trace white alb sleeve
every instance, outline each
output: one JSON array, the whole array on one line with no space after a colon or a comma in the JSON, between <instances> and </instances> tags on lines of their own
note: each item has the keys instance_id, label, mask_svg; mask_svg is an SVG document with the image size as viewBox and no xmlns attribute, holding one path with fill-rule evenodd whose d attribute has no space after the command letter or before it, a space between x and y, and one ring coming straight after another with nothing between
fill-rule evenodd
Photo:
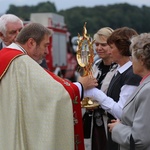
<instances>
[{"instance_id":1,"label":"white alb sleeve","mask_svg":"<svg viewBox=\"0 0 150 150\"><path fill-rule=\"evenodd\" d=\"M114 116L115 118L120 119L121 119L122 111L123 108L125 103L135 90L138 87L134 86L124 85L121 89L121 91L119 95L119 100L116 100L119 102L117 102L111 98L106 95L105 93L100 90L96 88L93 88L85 91L84 93L84 97L90 97L98 101L103 109L105 110Z\"/></svg>"},{"instance_id":2,"label":"white alb sleeve","mask_svg":"<svg viewBox=\"0 0 150 150\"><path fill-rule=\"evenodd\" d=\"M84 91L82 84L79 82L73 82L73 84L75 84L78 88L80 93L80 97L82 100L83 96L83 89Z\"/></svg>"},{"instance_id":3,"label":"white alb sleeve","mask_svg":"<svg viewBox=\"0 0 150 150\"><path fill-rule=\"evenodd\" d=\"M116 118L118 118L118 116L121 112L122 114L122 110L120 110L120 107L116 109L118 110L114 111L114 109L113 109L116 104L117 104L112 98L108 97L105 93L100 90L96 88L91 88L93 89L86 90L84 93L84 97L91 97L93 99L98 101L103 109L110 113ZM116 114L117 112L117 116ZM120 119L120 116L119 117Z\"/></svg>"}]
</instances>

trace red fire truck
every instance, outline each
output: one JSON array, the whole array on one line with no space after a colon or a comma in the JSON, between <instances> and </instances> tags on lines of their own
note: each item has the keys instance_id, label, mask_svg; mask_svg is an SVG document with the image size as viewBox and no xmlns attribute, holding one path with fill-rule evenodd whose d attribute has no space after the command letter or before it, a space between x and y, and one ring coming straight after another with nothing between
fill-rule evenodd
<instances>
[{"instance_id":1,"label":"red fire truck","mask_svg":"<svg viewBox=\"0 0 150 150\"><path fill-rule=\"evenodd\" d=\"M52 37L50 38L49 53L46 58L47 66L48 64L48 69L58 75L62 75L61 72L65 70L65 72L63 75L63 77L68 78L68 79L73 77L71 77L72 76L76 75L74 74L76 69L77 64L76 59L73 55L71 56L72 58L68 60L68 48L67 46L69 41L69 37L70 35L66 27L65 21L63 16L53 13L31 13L30 17L30 21L33 22L40 23L46 27L52 29L53 33ZM68 70L70 73L70 77L69 76L65 76L65 74L69 75Z\"/></svg>"}]
</instances>

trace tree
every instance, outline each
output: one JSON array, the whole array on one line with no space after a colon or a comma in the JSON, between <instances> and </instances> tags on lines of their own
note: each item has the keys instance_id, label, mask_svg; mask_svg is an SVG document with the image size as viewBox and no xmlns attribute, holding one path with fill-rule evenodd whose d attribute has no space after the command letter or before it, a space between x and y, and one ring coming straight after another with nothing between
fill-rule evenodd
<instances>
[{"instance_id":1,"label":"tree","mask_svg":"<svg viewBox=\"0 0 150 150\"><path fill-rule=\"evenodd\" d=\"M7 15L9 13L14 14L26 21L28 21L30 19L30 15L31 13L42 12L52 12L56 13L57 11L54 3L52 3L48 1L46 2L42 2L40 3L36 6L30 6L24 5L26 6L20 6L10 5L8 10L6 11Z\"/></svg>"},{"instance_id":2,"label":"tree","mask_svg":"<svg viewBox=\"0 0 150 150\"><path fill-rule=\"evenodd\" d=\"M87 26L88 32L91 37L100 28L108 26L114 29L121 27L126 26L133 28L139 32L139 33L144 32L149 32L150 30L150 16L149 18L150 11L150 7L145 6L139 7L131 5L127 3L121 4L117 4L105 6L85 7L73 7L69 9L58 11L56 9L55 4L48 1L49 2L42 2L38 4L36 5L38 6L26 6L28 5L18 7L14 5L10 5L8 11L5 13L11 13L16 15L23 19L23 20L28 21L31 13L46 12L50 12L57 13L64 16L65 20L65 22L72 36L77 36L78 33L82 33L82 29L85 22L87 22Z\"/></svg>"}]
</instances>

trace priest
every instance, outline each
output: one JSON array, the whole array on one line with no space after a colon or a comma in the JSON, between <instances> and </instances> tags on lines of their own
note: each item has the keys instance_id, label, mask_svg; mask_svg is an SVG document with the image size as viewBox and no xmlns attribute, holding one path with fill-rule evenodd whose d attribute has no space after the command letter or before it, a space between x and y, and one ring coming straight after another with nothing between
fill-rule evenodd
<instances>
[{"instance_id":1,"label":"priest","mask_svg":"<svg viewBox=\"0 0 150 150\"><path fill-rule=\"evenodd\" d=\"M32 23L25 26L18 35L16 39L16 43L13 43L7 47L0 51L0 112L0 149L7 150L84 150L83 134L82 127L81 111L80 100L82 99L83 87L86 88L98 85L97 84L95 79L88 80L88 82L82 84L78 82L76 83L72 83L61 78L48 71L44 70L39 64L48 53L49 37L53 34L49 29L37 23Z\"/></svg>"}]
</instances>

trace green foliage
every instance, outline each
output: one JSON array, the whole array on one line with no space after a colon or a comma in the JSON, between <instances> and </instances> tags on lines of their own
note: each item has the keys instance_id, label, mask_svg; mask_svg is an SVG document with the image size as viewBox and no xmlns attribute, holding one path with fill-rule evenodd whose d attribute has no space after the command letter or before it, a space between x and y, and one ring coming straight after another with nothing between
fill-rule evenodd
<instances>
[{"instance_id":1,"label":"green foliage","mask_svg":"<svg viewBox=\"0 0 150 150\"><path fill-rule=\"evenodd\" d=\"M121 27L126 26L133 28L139 32L139 33L144 32L149 32L150 30L150 16L149 18L150 11L150 7L145 6L139 7L127 4L127 3L122 4L118 4L103 6L98 6L87 8L89 7L75 7L68 9L59 11L59 13L56 9L55 4L48 1L49 2L44 2L40 3L36 6L29 6L25 5L25 6L18 7L14 5L10 5L8 11L5 13L12 13L16 15L25 20L29 20L30 16L31 13L46 12L50 12L57 13L64 16L65 20L65 22L72 36L77 36L79 32L81 35L82 33L82 29L85 22L87 22L87 27L88 33L89 33L91 37L100 28L108 26L114 29Z\"/></svg>"},{"instance_id":2,"label":"green foliage","mask_svg":"<svg viewBox=\"0 0 150 150\"><path fill-rule=\"evenodd\" d=\"M150 19L148 14L150 14L150 8L145 6L142 7L142 8L135 6L130 5L126 3L122 4L117 4L105 6L96 6L92 8L75 7L64 11L60 11L59 13L65 16L65 17L68 27L71 32L73 36L77 35L77 31L78 32L81 30L84 23L82 22L86 21L88 22L87 27L88 31L91 35L95 33L100 28L108 26L114 29L121 27L126 26L133 28L139 32L139 33L144 32L149 32L150 30Z\"/></svg>"},{"instance_id":3,"label":"green foliage","mask_svg":"<svg viewBox=\"0 0 150 150\"><path fill-rule=\"evenodd\" d=\"M56 13L57 11L54 3L52 3L48 1L46 2L42 2L40 3L36 6L30 6L24 5L26 6L20 6L10 5L8 10L6 11L7 15L9 13L14 14L26 21L28 21L30 19L30 15L31 13L42 12L51 12Z\"/></svg>"}]
</instances>

